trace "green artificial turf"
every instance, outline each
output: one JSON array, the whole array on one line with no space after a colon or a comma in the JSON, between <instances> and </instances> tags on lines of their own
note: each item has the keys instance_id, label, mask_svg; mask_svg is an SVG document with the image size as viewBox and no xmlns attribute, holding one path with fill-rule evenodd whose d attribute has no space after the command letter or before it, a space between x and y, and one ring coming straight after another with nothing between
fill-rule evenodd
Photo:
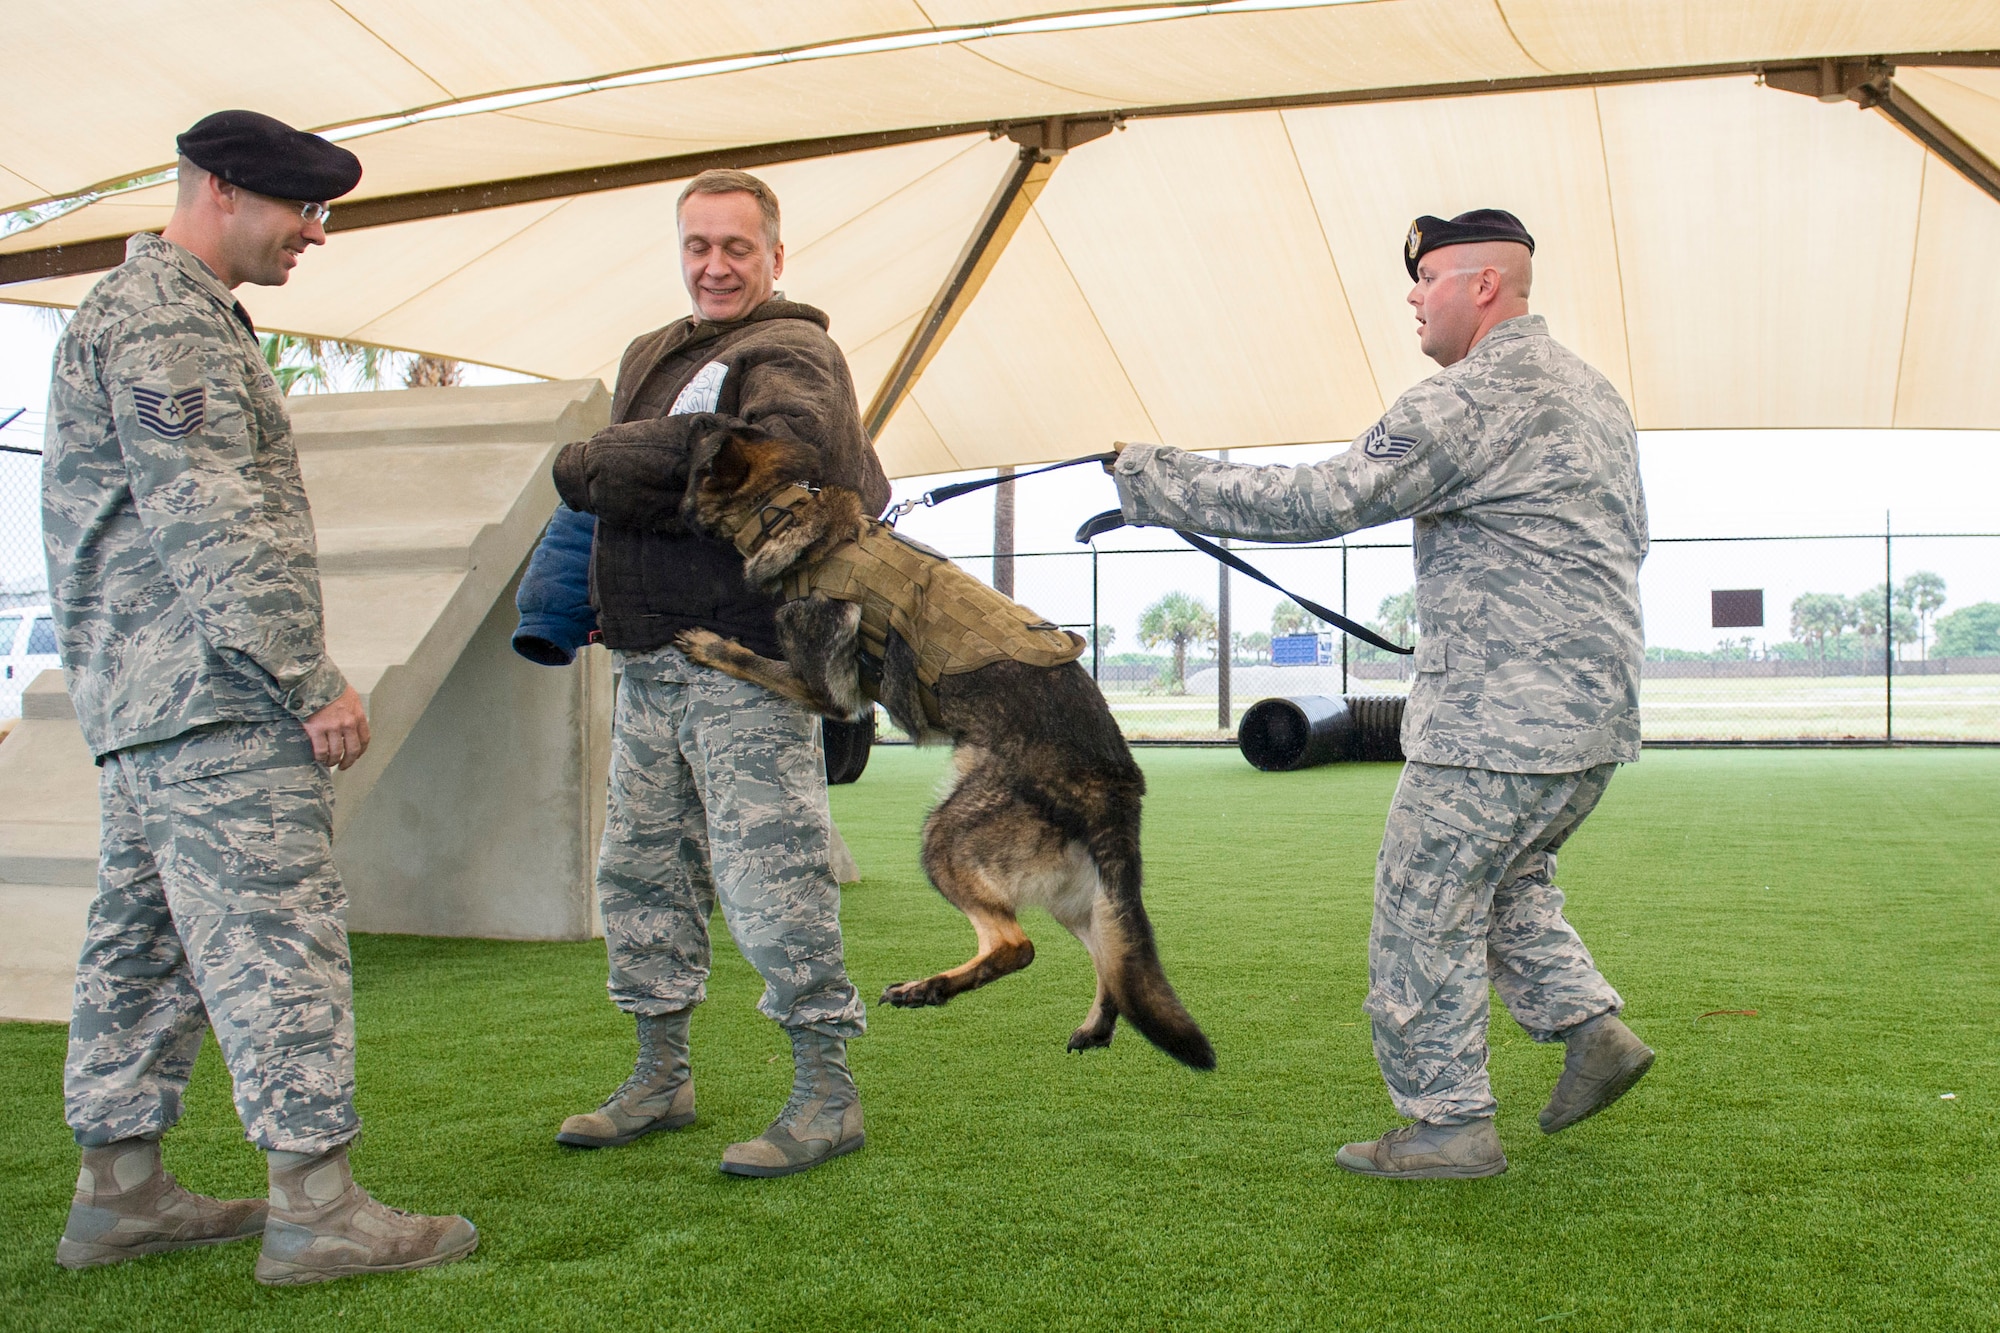
<instances>
[{"instance_id":1,"label":"green artificial turf","mask_svg":"<svg viewBox=\"0 0 2000 1333\"><path fill-rule=\"evenodd\" d=\"M852 1050L869 1117L866 1151L791 1180L737 1180L714 1169L723 1144L760 1131L788 1087L782 1035L752 1011L758 984L719 930L716 974L693 1031L700 1123L617 1151L570 1153L551 1142L562 1116L591 1107L630 1067L630 1024L604 1000L601 946L357 937L361 1180L394 1205L468 1213L482 1229L472 1260L425 1273L270 1292L252 1284L254 1244L176 1255L72 1275L51 1262L76 1163L60 1110L61 1029L0 1026L0 1323L7 1328L816 1328L1961 1329L1999 1324L1999 950L2000 754L1987 752L1655 753L1625 772L1561 860L1572 916L1660 1061L1637 1091L1608 1114L1546 1139L1533 1120L1561 1060L1496 1015L1493 1066L1511 1172L1483 1182L1384 1183L1339 1172L1333 1148L1393 1125L1361 1015L1372 858L1397 770L1364 765L1267 776L1218 751L1148 751L1147 896L1170 975L1221 1055L1212 1076L1180 1069L1125 1029L1108 1052L1064 1053L1093 989L1082 948L1036 913L1034 967L935 1011L870 1010L871 1033ZM866 874L843 907L851 971L865 993L963 960L971 931L925 884L915 864L916 825L944 766L938 753L882 749L859 785L835 791L836 814ZM167 1158L190 1186L221 1194L259 1191L262 1161L242 1143L212 1045Z\"/></svg>"}]
</instances>

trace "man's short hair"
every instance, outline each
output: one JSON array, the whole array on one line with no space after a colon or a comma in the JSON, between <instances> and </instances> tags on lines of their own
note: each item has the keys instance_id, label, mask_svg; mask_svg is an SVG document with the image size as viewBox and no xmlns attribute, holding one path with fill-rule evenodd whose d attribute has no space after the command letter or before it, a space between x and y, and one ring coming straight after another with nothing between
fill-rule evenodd
<instances>
[{"instance_id":1,"label":"man's short hair","mask_svg":"<svg viewBox=\"0 0 2000 1333\"><path fill-rule=\"evenodd\" d=\"M186 197L191 194L195 185L203 178L211 174L183 154L177 155L176 172L177 198Z\"/></svg>"},{"instance_id":2,"label":"man's short hair","mask_svg":"<svg viewBox=\"0 0 2000 1333\"><path fill-rule=\"evenodd\" d=\"M764 181L746 172L733 169L712 169L700 173L685 186L677 201L676 218L690 196L697 194L747 193L757 201L767 244L775 250L780 241L780 210L776 195Z\"/></svg>"}]
</instances>

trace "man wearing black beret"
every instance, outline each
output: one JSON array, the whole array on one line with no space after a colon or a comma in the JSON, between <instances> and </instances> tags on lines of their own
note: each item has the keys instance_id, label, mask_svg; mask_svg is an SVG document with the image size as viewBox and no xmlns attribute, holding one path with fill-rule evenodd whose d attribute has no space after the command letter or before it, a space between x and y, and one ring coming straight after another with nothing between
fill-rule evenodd
<instances>
[{"instance_id":1,"label":"man wearing black beret","mask_svg":"<svg viewBox=\"0 0 2000 1333\"><path fill-rule=\"evenodd\" d=\"M332 769L352 766L369 744L365 705L326 652L314 533L284 401L233 287L284 284L303 252L326 241L327 202L355 188L362 168L350 151L251 111L210 115L179 138L177 207L162 234L131 237L126 259L83 299L57 350L48 418L43 511L50 581L69 696L102 773L100 875L79 963L65 1079L65 1114L84 1156L57 1262L78 1269L168 1250L262 1236L257 1280L281 1285L445 1263L472 1251L477 1235L465 1218L418 1216L383 1207L352 1182L346 1148L360 1128L354 1108L354 1035L344 890L331 856ZM215 1030L247 1137L269 1155L269 1200L218 1200L183 1190L161 1166L160 1137L174 1125L205 1028Z\"/></svg>"},{"instance_id":2,"label":"man wearing black beret","mask_svg":"<svg viewBox=\"0 0 2000 1333\"><path fill-rule=\"evenodd\" d=\"M1359 1174L1396 1178L1492 1176L1506 1169L1487 1068L1488 982L1534 1039L1566 1043L1565 1067L1539 1122L1551 1134L1610 1106L1648 1070L1654 1055L1617 1016L1624 1005L1563 915L1555 854L1595 806L1619 764L1639 758L1638 680L1642 650L1638 574L1649 540L1632 417L1613 384L1556 341L1528 308L1534 240L1510 212L1485 208L1450 218L1418 217L1403 240L1420 349L1444 369L1405 392L1347 451L1312 467L1243 467L1155 445L1121 446L1114 468L1126 521L1264 541L1320 541L1396 520L1413 519L1419 642L1401 739L1408 761L1389 813L1377 870L1366 1011L1394 1109L1415 1122L1338 1150L1337 1164Z\"/></svg>"}]
</instances>

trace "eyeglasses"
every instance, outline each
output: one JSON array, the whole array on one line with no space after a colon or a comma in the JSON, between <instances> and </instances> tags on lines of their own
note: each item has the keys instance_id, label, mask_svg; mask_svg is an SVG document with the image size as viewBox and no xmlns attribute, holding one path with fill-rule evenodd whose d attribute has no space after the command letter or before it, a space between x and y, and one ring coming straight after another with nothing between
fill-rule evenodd
<instances>
[{"instance_id":1,"label":"eyeglasses","mask_svg":"<svg viewBox=\"0 0 2000 1333\"><path fill-rule=\"evenodd\" d=\"M302 202L299 206L299 212L302 219L309 223L325 224L331 217L331 206L322 202Z\"/></svg>"}]
</instances>

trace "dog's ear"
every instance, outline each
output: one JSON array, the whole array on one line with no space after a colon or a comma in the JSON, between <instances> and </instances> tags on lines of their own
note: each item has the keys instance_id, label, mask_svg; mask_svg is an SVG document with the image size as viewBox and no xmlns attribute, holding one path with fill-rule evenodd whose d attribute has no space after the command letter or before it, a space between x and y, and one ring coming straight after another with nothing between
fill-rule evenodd
<instances>
[{"instance_id":1,"label":"dog's ear","mask_svg":"<svg viewBox=\"0 0 2000 1333\"><path fill-rule=\"evenodd\" d=\"M694 465L691 474L698 487L726 494L740 489L748 479L752 461L736 431L722 428L712 432L698 442L694 455Z\"/></svg>"}]
</instances>

